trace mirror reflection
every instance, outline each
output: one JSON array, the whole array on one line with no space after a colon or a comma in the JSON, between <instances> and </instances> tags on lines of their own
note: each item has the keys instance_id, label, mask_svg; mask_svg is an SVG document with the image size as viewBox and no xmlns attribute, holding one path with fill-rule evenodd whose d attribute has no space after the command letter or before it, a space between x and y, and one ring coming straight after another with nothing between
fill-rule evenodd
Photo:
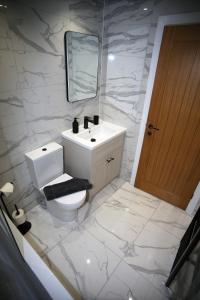
<instances>
[{"instance_id":1,"label":"mirror reflection","mask_svg":"<svg viewBox=\"0 0 200 300\"><path fill-rule=\"evenodd\" d=\"M66 65L67 91L67 101L73 102L93 98L97 95L98 72L99 45L98 37L93 35L89 35L81 33L68 31L65 34Z\"/></svg>"}]
</instances>

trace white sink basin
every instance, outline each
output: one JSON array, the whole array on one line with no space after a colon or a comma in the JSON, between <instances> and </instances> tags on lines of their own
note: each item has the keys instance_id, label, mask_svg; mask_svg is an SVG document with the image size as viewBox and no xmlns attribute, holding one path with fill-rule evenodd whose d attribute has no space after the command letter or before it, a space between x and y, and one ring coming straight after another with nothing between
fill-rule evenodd
<instances>
[{"instance_id":1,"label":"white sink basin","mask_svg":"<svg viewBox=\"0 0 200 300\"><path fill-rule=\"evenodd\" d=\"M90 128L91 129L85 129L84 130L83 125L79 126L79 132L78 134L74 134L71 129L63 132L62 133L63 138L66 139L70 140L88 149L92 150L114 138L125 133L126 132L126 128L117 125L104 121L100 120L100 121L99 125L94 125L90 123L88 124ZM96 139L94 141L90 140L92 139Z\"/></svg>"}]
</instances>

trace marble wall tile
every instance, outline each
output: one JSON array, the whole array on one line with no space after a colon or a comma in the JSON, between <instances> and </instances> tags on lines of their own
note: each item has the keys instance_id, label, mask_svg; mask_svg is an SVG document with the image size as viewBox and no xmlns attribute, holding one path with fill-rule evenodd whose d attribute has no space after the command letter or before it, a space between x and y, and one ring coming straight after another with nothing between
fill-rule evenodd
<instances>
[{"instance_id":1,"label":"marble wall tile","mask_svg":"<svg viewBox=\"0 0 200 300\"><path fill-rule=\"evenodd\" d=\"M86 33L97 34L98 32L99 38L101 38L102 34L102 16L101 12L104 4L104 0L97 0L93 1L83 0L82 1L76 0L69 0L68 3L69 3L70 17L70 27L74 29L71 30Z\"/></svg>"},{"instance_id":2,"label":"marble wall tile","mask_svg":"<svg viewBox=\"0 0 200 300\"><path fill-rule=\"evenodd\" d=\"M66 10L68 9L69 1L58 0L54 1L44 0L43 1L37 0L29 0L27 4L27 1L25 0L20 0L21 4L30 8L38 10L45 13L52 14L56 16L61 16L64 18L66 18Z\"/></svg>"},{"instance_id":3,"label":"marble wall tile","mask_svg":"<svg viewBox=\"0 0 200 300\"><path fill-rule=\"evenodd\" d=\"M0 151L0 160L1 170L0 174L1 176L6 173L10 171L11 167L10 161L7 155L8 148L7 147L6 141L5 141L2 129L0 127L0 146L1 144Z\"/></svg>"},{"instance_id":4,"label":"marble wall tile","mask_svg":"<svg viewBox=\"0 0 200 300\"><path fill-rule=\"evenodd\" d=\"M142 112L144 97L146 91L143 84L143 76L146 53L152 15L152 7L153 1L142 1L141 3L132 1L107 1L105 6L103 55L104 54L102 75L103 74L100 104L100 109L104 119L126 127L127 127L127 132L124 149L121 174L126 181L130 179L137 139L139 127ZM147 7L147 11L142 10Z\"/></svg>"},{"instance_id":5,"label":"marble wall tile","mask_svg":"<svg viewBox=\"0 0 200 300\"><path fill-rule=\"evenodd\" d=\"M185 0L166 0L168 1L162 0L156 0L154 4L153 11L152 22L156 22L158 17L161 15L167 15L174 14L187 13L200 11L200 5L199 1L193 0L189 1Z\"/></svg>"},{"instance_id":6,"label":"marble wall tile","mask_svg":"<svg viewBox=\"0 0 200 300\"><path fill-rule=\"evenodd\" d=\"M109 55L110 54L121 55L125 56L144 57L146 52L146 41L148 37L149 33L149 24L136 25L132 26L131 25L126 23L126 24L120 26L120 31L119 28L113 28L113 32L107 32L105 37L104 44L104 50L107 50Z\"/></svg>"},{"instance_id":7,"label":"marble wall tile","mask_svg":"<svg viewBox=\"0 0 200 300\"><path fill-rule=\"evenodd\" d=\"M16 186L14 195L8 201L9 208L13 211L13 201L21 206L28 208L33 206L33 202L41 201L41 196L33 187L29 172L25 160L24 153L54 140L62 144L61 132L70 128L74 117L81 117L80 122L83 122L83 115L99 114L99 87L96 99L75 103L69 103L66 99L66 82L64 48L64 32L69 30L95 34L99 36L101 43L103 10L103 1L99 0L94 1L84 0L79 1L75 0L57 0L45 1L32 0L28 1L22 0L7 0L7 8L0 6L0 120L1 140L0 171L1 175L0 183L4 185L5 181L14 181Z\"/></svg>"},{"instance_id":8,"label":"marble wall tile","mask_svg":"<svg viewBox=\"0 0 200 300\"><path fill-rule=\"evenodd\" d=\"M0 92L0 102L1 108L0 110L1 128L15 127L13 126L20 124L25 121L24 108L23 102L21 98L21 91L14 89L15 90L4 92Z\"/></svg>"},{"instance_id":9,"label":"marble wall tile","mask_svg":"<svg viewBox=\"0 0 200 300\"><path fill-rule=\"evenodd\" d=\"M107 67L108 67L107 72L107 78L106 93L105 93L107 101L112 104L114 100L114 102L116 107L120 110L126 113L129 113L136 123L141 119L139 115L140 111L138 111L137 103L141 94L144 94L144 91L141 91L141 82L143 74L144 63L144 59L142 58L130 56L115 56L115 61L109 61Z\"/></svg>"},{"instance_id":10,"label":"marble wall tile","mask_svg":"<svg viewBox=\"0 0 200 300\"><path fill-rule=\"evenodd\" d=\"M35 5L31 2L28 4L21 3L15 3L9 6L8 25L11 32L12 49L15 59L18 72L18 76L20 81L19 88L29 88L37 86L61 83L65 83L64 56L64 46L63 39L64 33L68 25L68 19L57 15L52 15L45 12ZM67 10L65 12L67 15Z\"/></svg>"},{"instance_id":11,"label":"marble wall tile","mask_svg":"<svg viewBox=\"0 0 200 300\"><path fill-rule=\"evenodd\" d=\"M4 11L1 7L0 12L0 67L1 65L0 72L0 79L1 77L0 86L0 92L7 91L12 89L16 89L18 82L18 74L16 64L13 53L12 54L11 47L11 37L9 29L5 12L5 8Z\"/></svg>"},{"instance_id":12,"label":"marble wall tile","mask_svg":"<svg viewBox=\"0 0 200 300\"><path fill-rule=\"evenodd\" d=\"M127 26L128 23L130 29L131 24L135 23L140 24L147 24L151 22L153 13L153 8L154 0L133 1L123 0L116 0L118 1L112 0L106 0L105 3L105 10L104 19L106 31L111 32L116 29L120 30L121 26ZM144 10L144 8L148 8L148 10Z\"/></svg>"}]
</instances>

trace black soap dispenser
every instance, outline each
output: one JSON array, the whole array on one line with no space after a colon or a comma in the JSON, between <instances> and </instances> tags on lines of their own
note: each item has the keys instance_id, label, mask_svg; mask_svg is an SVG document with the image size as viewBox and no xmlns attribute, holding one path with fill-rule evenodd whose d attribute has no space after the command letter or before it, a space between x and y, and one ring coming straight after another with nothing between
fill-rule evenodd
<instances>
[{"instance_id":1,"label":"black soap dispenser","mask_svg":"<svg viewBox=\"0 0 200 300\"><path fill-rule=\"evenodd\" d=\"M76 117L75 119L74 117L74 120L72 124L72 129L73 133L78 133L79 131L79 124Z\"/></svg>"}]
</instances>

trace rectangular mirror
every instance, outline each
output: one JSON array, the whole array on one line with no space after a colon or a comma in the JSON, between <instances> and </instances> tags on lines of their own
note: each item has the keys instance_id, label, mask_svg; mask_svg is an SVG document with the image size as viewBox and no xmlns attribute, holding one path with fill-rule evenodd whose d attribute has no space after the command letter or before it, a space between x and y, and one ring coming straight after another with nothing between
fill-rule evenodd
<instances>
[{"instance_id":1,"label":"rectangular mirror","mask_svg":"<svg viewBox=\"0 0 200 300\"><path fill-rule=\"evenodd\" d=\"M96 97L97 93L98 77L98 71L99 49L99 41L97 36L84 34L82 33L67 31L65 34L65 45L66 67L67 93L67 101L72 102L79 101Z\"/></svg>"}]
</instances>

